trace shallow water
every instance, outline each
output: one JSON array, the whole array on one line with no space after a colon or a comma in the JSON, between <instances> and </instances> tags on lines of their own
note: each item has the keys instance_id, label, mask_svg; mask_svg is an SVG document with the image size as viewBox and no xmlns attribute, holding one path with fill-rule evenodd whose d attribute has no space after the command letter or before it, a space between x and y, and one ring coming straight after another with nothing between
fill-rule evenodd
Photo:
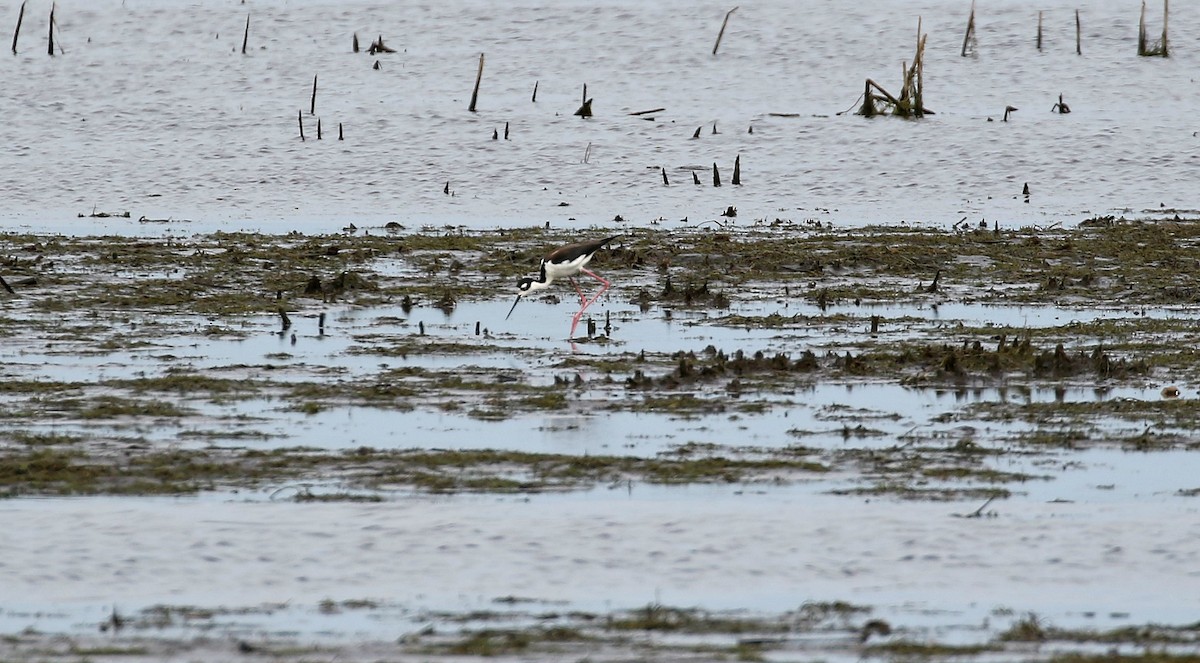
<instances>
[{"instance_id":1,"label":"shallow water","mask_svg":"<svg viewBox=\"0 0 1200 663\"><path fill-rule=\"evenodd\" d=\"M555 0L509 4L502 13L483 0L398 5L369 0L297 0L281 5L238 5L222 1L112 0L58 5L60 56L46 56L44 23L50 0L31 0L17 56L0 62L8 94L1 101L0 184L13 195L0 216L4 228L144 234L220 229L322 230L383 224L592 225L621 216L638 227L663 217L663 228L710 221L732 204L742 225L757 219L819 220L842 224L913 221L948 225L963 218L1011 225L1066 223L1119 210L1200 207L1190 175L1198 165L1190 109L1198 107L1200 92L1193 83L1200 13L1186 2L1171 8L1172 58L1136 57L1137 4L1107 0L1082 7L1083 56L1074 54L1074 2L991 2L977 10L978 55L959 57L969 4L958 0L882 0L853 4L767 0L734 13L716 57L710 51L727 6L717 3ZM835 114L853 107L868 76L896 93L902 63L912 58L918 17L929 36L924 73L926 105L938 113L918 122ZM373 56L350 53L353 32L365 47L378 34L400 52ZM467 111L480 52L487 54L477 113ZM586 83L597 115L587 121L573 116ZM1046 42L1042 53L1033 46L1038 11L1044 11ZM77 219L93 210L132 214L130 219ZM734 156L741 154L743 186L729 186ZM719 163L726 187L709 187L711 164ZM247 13L251 16L248 55L238 53ZM1049 112L1061 93L1074 111L1068 116ZM314 75L318 77L316 116L308 115ZM297 111L304 111L307 141L298 140ZM1008 104L1019 108L1009 122L997 122ZM662 106L649 120L627 114ZM508 122L511 140L491 140ZM5 12L5 25L15 24L15 4ZM689 183L695 166L705 186ZM665 167L672 185L663 186L659 167ZM141 216L172 223L138 224ZM314 140L320 118L325 140Z\"/></svg>"},{"instance_id":2,"label":"shallow water","mask_svg":"<svg viewBox=\"0 0 1200 663\"><path fill-rule=\"evenodd\" d=\"M639 396L623 387L623 373L610 385L603 371L561 366L569 356L628 358L639 353L703 352L708 348L794 354L810 350L820 354L864 337L872 314L884 317L883 339L921 339L961 325L1059 327L1075 322L1192 315L1187 309L1132 312L1122 309L948 304L936 307L909 304L831 307L825 311L805 302L747 302L723 312L655 309L644 315L619 302L604 302L600 309L614 312L612 341L571 344L547 335L546 321L560 317L564 333L573 305L534 299L507 324L504 333L475 335L475 320L498 319L506 302L464 302L449 313L422 307L330 307L323 332L315 310L294 314L293 334L280 334L275 316L244 317L225 334L200 333L219 320L181 318L175 322L191 333L162 333L147 347L95 352L96 336L47 345L36 339L10 347L0 373L5 379L102 382L195 372L226 379L266 380L272 383L392 381L387 371L408 367L481 375L491 381L501 369L529 385L548 386L563 377L582 377L584 385L571 389L572 405L563 411L510 413L504 421L483 420L463 411L444 411L430 401L400 415L395 409L330 403L314 414L300 414L291 400L272 394L233 398L182 397L178 401L195 414L175 420L158 418L152 425L52 419L30 423L30 430L89 436L105 429L118 438L134 429L141 438L164 445L250 444L256 448L308 447L340 451L357 447L467 449L503 448L524 452L653 456L691 443L776 449L796 444L821 449L892 447L910 431L951 439L1004 440L1038 427L1024 422L981 422L959 412L971 404L1099 402L1114 399L1161 400L1158 384L1093 387L1087 384L979 386L916 388L889 382L815 382L799 373L790 389L758 391L748 386L738 398L726 395L722 385L687 390L712 403L717 414L628 411L628 404ZM724 324L725 315L769 315L775 313L803 316L783 328L745 328ZM404 355L389 354L395 343L416 340L461 344L457 351L415 350ZM117 337L152 320L134 317L108 331ZM1136 423L1095 420L1092 424L1114 430L1138 429ZM221 432L218 436L188 437L197 430ZM823 320L838 320L833 331Z\"/></svg>"},{"instance_id":3,"label":"shallow water","mask_svg":"<svg viewBox=\"0 0 1200 663\"><path fill-rule=\"evenodd\" d=\"M615 224L657 228L739 226L778 219L853 226L871 223L1070 225L1093 215L1196 208L1193 108L1200 14L1191 4L1172 7L1173 58L1136 58L1136 4L1107 0L1082 7L1084 56L1073 54L1073 3L1002 0L978 8L978 56L958 57L969 3L957 0L829 2L767 0L734 13L717 58L709 53L726 4L624 0L519 2L503 8L478 0L412 5L367 1L298 0L259 6L215 1L109 0L58 4L60 57L43 53L47 0L30 0L18 57L0 59L0 74L9 92L0 101L0 185L12 193L0 213L0 230L166 236L221 230L334 232L351 222L373 233L388 220L416 228ZM821 599L873 605L878 616L939 629L974 629L998 607L1037 611L1058 626L1193 622L1200 594L1195 523L1193 452L1098 449L1004 455L989 468L1053 477L1007 485L1014 497L989 505L996 518L960 519L980 506L829 494L865 484L862 475L836 473L784 485L658 487L629 483L560 495L422 497L390 492L383 504L294 504L287 500L296 485L185 498L19 499L0 501L0 521L13 536L0 538L0 632L91 633L115 605L127 613L155 603L238 608L288 602L271 615L233 617L239 628L313 638L393 638L421 627L421 611L495 609L494 598L515 595L602 612L654 603L779 612ZM550 385L565 358L718 349L794 353L853 345L879 314L882 341L952 337L955 325L1059 328L1099 320L1195 317L1195 310L931 303L821 308L781 293L721 310L651 309L606 299L594 310L612 312L612 342L566 344L571 298L527 300L503 327L475 335L476 321L502 319L509 301L460 302L456 310L329 307L294 314L295 328L281 335L275 317L175 319L154 345L94 353L94 342L6 337L0 378L98 381L160 375L172 366L245 379L269 370L273 381L364 380L393 367L505 369ZM28 427L142 438L161 445L200 445L186 433L220 428L233 444L258 447L503 448L536 452L651 456L690 443L858 450L898 445L914 427L929 439L1003 444L1033 425L943 418L972 404L1158 400L1160 385L916 389L885 383L798 384L791 394L742 395L766 410L702 415L597 411L594 403L621 397L588 374L587 407L487 421L427 408L405 413L348 405L305 416L269 399L207 403L181 422L44 421ZM868 76L895 92L902 60L911 59L918 15L928 36L925 103L939 113L919 122L846 116ZM428 341L460 344L464 352L386 353L425 324ZM370 613L320 614L318 602L366 598L386 606ZM349 52L355 31L364 45L379 34L401 52L375 57ZM737 326L727 315L799 317L778 329ZM487 54L478 114L465 110L480 51ZM596 118L573 118L584 82L595 99ZM1038 10L1046 11L1047 50L1032 47ZM250 53L237 53L247 12L251 15ZM1060 92L1075 111L1062 117L1048 112ZM846 438L844 427L861 423L880 435ZM729 184L733 158L741 154L743 186ZM316 116L307 115L313 75L319 75ZM131 218L77 218L94 210L131 214ZM296 111L303 111L308 141L296 136ZM707 185L715 161L727 185ZM1006 104L1020 108L1009 123L997 122ZM649 121L627 113L662 106ZM113 324L104 333L117 339L131 328ZM491 140L508 122L512 140ZM1092 422L1140 430L1139 422Z\"/></svg>"},{"instance_id":4,"label":"shallow water","mask_svg":"<svg viewBox=\"0 0 1200 663\"><path fill-rule=\"evenodd\" d=\"M9 597L38 596L37 602L8 599L1 621L6 630L82 628L105 620L114 601L127 613L145 605L254 606L287 602L302 610L320 600L376 599L404 610L352 626L384 639L409 631L415 611L495 609L494 598L513 595L598 611L658 603L785 611L811 600L845 600L879 606L877 613L899 624L978 624L994 609L1033 606L1059 623L1084 621L1083 614L1119 610L1138 623L1182 623L1199 608L1195 567L1199 548L1195 529L1178 526L1197 517L1194 503L1178 499L1122 504L1054 503L1020 497L995 506L998 517L978 520L953 517L970 510L957 505L846 499L815 495L733 493L727 488L700 487L677 490L608 491L585 500L563 497L415 499L380 504L270 504L184 499L115 500L106 498L7 501L0 504L0 515L13 531L38 532L38 536L0 542L0 564ZM293 619L273 627L299 631L312 638L331 623L314 618L311 629Z\"/></svg>"}]
</instances>

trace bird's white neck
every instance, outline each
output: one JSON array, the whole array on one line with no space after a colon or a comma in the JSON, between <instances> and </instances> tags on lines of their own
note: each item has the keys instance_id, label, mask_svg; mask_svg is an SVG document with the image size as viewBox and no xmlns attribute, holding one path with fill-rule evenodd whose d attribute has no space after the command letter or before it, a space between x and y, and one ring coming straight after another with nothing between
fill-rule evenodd
<instances>
[{"instance_id":1,"label":"bird's white neck","mask_svg":"<svg viewBox=\"0 0 1200 663\"><path fill-rule=\"evenodd\" d=\"M548 275L544 273L539 275L539 278L531 281L527 293L533 292L546 289L550 287L554 279Z\"/></svg>"}]
</instances>

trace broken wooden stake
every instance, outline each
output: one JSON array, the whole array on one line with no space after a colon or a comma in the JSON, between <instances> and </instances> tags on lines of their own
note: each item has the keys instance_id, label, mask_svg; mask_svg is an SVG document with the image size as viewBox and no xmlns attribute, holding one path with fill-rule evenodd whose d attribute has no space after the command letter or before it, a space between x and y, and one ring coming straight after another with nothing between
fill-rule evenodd
<instances>
[{"instance_id":1,"label":"broken wooden stake","mask_svg":"<svg viewBox=\"0 0 1200 663\"><path fill-rule=\"evenodd\" d=\"M582 89L582 101L581 105L574 114L574 115L586 118L592 117L592 103L593 99L588 98L587 93L587 85L585 82Z\"/></svg>"},{"instance_id":2,"label":"broken wooden stake","mask_svg":"<svg viewBox=\"0 0 1200 663\"><path fill-rule=\"evenodd\" d=\"M50 45L48 51L52 59L54 55L54 9L55 5L51 4L50 7ZM1145 11L1145 2L1142 2L1142 11Z\"/></svg>"},{"instance_id":3,"label":"broken wooden stake","mask_svg":"<svg viewBox=\"0 0 1200 663\"><path fill-rule=\"evenodd\" d=\"M505 126L504 136L504 140L510 140L509 135L510 129L509 127L510 123L506 121Z\"/></svg>"},{"instance_id":4,"label":"broken wooden stake","mask_svg":"<svg viewBox=\"0 0 1200 663\"><path fill-rule=\"evenodd\" d=\"M338 139L339 141L344 140L342 123L340 122L339 121L338 130Z\"/></svg>"},{"instance_id":5,"label":"broken wooden stake","mask_svg":"<svg viewBox=\"0 0 1200 663\"><path fill-rule=\"evenodd\" d=\"M732 178L732 185L740 185L740 154L735 157L735 163Z\"/></svg>"},{"instance_id":6,"label":"broken wooden stake","mask_svg":"<svg viewBox=\"0 0 1200 663\"><path fill-rule=\"evenodd\" d=\"M692 137L694 139L698 139L700 136L700 134L702 127L697 127Z\"/></svg>"},{"instance_id":7,"label":"broken wooden stake","mask_svg":"<svg viewBox=\"0 0 1200 663\"><path fill-rule=\"evenodd\" d=\"M281 330L281 334L287 330L291 327L292 323L285 309L281 307L277 310L281 320L282 329Z\"/></svg>"},{"instance_id":8,"label":"broken wooden stake","mask_svg":"<svg viewBox=\"0 0 1200 663\"><path fill-rule=\"evenodd\" d=\"M353 33L352 42L352 52L356 53L360 52L359 40L356 33Z\"/></svg>"},{"instance_id":9,"label":"broken wooden stake","mask_svg":"<svg viewBox=\"0 0 1200 663\"><path fill-rule=\"evenodd\" d=\"M12 287L0 276L0 287L3 287L8 293L12 294L16 294Z\"/></svg>"},{"instance_id":10,"label":"broken wooden stake","mask_svg":"<svg viewBox=\"0 0 1200 663\"><path fill-rule=\"evenodd\" d=\"M538 90L539 81L535 81L535 85L533 89L531 100L532 103L536 103L536 99Z\"/></svg>"},{"instance_id":11,"label":"broken wooden stake","mask_svg":"<svg viewBox=\"0 0 1200 663\"><path fill-rule=\"evenodd\" d=\"M669 185L668 177L665 168L660 166L661 173L664 186L665 185Z\"/></svg>"},{"instance_id":12,"label":"broken wooden stake","mask_svg":"<svg viewBox=\"0 0 1200 663\"><path fill-rule=\"evenodd\" d=\"M968 23L961 50L961 56L966 58L969 47L975 46L975 3L974 0L972 2Z\"/></svg>"},{"instance_id":13,"label":"broken wooden stake","mask_svg":"<svg viewBox=\"0 0 1200 663\"><path fill-rule=\"evenodd\" d=\"M697 173L693 170L692 172L694 185L699 185L701 184Z\"/></svg>"},{"instance_id":14,"label":"broken wooden stake","mask_svg":"<svg viewBox=\"0 0 1200 663\"><path fill-rule=\"evenodd\" d=\"M377 53L394 53L395 49L386 46L383 41L381 35L379 35L376 41L372 42L368 49L368 55L374 55Z\"/></svg>"},{"instance_id":15,"label":"broken wooden stake","mask_svg":"<svg viewBox=\"0 0 1200 663\"><path fill-rule=\"evenodd\" d=\"M469 112L476 112L477 101L484 65L485 58L483 53L480 54L477 75L469 106Z\"/></svg>"},{"instance_id":16,"label":"broken wooden stake","mask_svg":"<svg viewBox=\"0 0 1200 663\"><path fill-rule=\"evenodd\" d=\"M736 6L727 12L722 23L721 27L712 51L712 55L716 55L731 15L740 7Z\"/></svg>"},{"instance_id":17,"label":"broken wooden stake","mask_svg":"<svg viewBox=\"0 0 1200 663\"><path fill-rule=\"evenodd\" d=\"M13 55L17 55L17 46L19 33L23 20L23 16L25 11L26 3L27 2L23 1L19 11L18 19L16 25L12 42L12 51Z\"/></svg>"},{"instance_id":18,"label":"broken wooden stake","mask_svg":"<svg viewBox=\"0 0 1200 663\"><path fill-rule=\"evenodd\" d=\"M244 32L243 41L241 49L241 54L245 55L247 50L248 38L248 32L250 24L250 13L247 16Z\"/></svg>"},{"instance_id":19,"label":"broken wooden stake","mask_svg":"<svg viewBox=\"0 0 1200 663\"><path fill-rule=\"evenodd\" d=\"M320 140L323 138L322 133L322 125L321 120L322 119L318 118L317 131L317 139Z\"/></svg>"},{"instance_id":20,"label":"broken wooden stake","mask_svg":"<svg viewBox=\"0 0 1200 663\"><path fill-rule=\"evenodd\" d=\"M714 162L712 167L713 173L713 187L720 187L721 183L718 168L716 163Z\"/></svg>"}]
</instances>

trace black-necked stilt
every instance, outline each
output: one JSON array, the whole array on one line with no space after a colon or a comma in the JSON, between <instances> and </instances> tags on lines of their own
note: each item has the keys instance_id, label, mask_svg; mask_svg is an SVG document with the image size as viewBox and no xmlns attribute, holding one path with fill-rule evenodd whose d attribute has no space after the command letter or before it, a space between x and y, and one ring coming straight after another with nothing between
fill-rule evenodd
<instances>
[{"instance_id":1,"label":"black-necked stilt","mask_svg":"<svg viewBox=\"0 0 1200 663\"><path fill-rule=\"evenodd\" d=\"M585 267L600 249L620 235L606 238L570 244L557 248L546 255L541 262L538 278L524 277L519 281L516 299L506 318L510 317L512 312L523 296L532 292L548 288L556 279L567 278L574 287L580 299L581 307L573 319L569 337L573 339L575 330L585 310L596 301L612 285L608 281ZM589 301L572 277L581 272L601 281L602 287Z\"/></svg>"}]
</instances>

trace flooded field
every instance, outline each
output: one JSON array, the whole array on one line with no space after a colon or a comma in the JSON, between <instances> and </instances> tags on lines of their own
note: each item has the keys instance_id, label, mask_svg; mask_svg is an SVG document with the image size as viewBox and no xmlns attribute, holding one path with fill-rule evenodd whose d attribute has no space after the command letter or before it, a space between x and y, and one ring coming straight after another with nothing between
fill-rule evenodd
<instances>
[{"instance_id":1,"label":"flooded field","mask_svg":"<svg viewBox=\"0 0 1200 663\"><path fill-rule=\"evenodd\" d=\"M9 193L0 217L0 661L770 660L1200 661L1200 465L1199 198L1196 192L1196 7L1171 7L1171 57L1139 57L1137 3L979 2L969 54L961 54L971 3L958 0L720 4L634 0L436 3L34 0L4 9L0 25L20 26L2 71L0 182ZM590 265L613 283L567 339L578 296L562 282L512 308L518 282L555 246L619 234ZM865 79L898 93L921 26L928 39L922 56L923 120L857 116ZM1150 38L1159 39L1166 3L1146 6Z\"/></svg>"},{"instance_id":2,"label":"flooded field","mask_svg":"<svg viewBox=\"0 0 1200 663\"><path fill-rule=\"evenodd\" d=\"M592 263L615 282L571 341L565 338L575 306L566 284L509 312L508 284L565 237L560 231L388 233L376 228L330 235L219 234L143 239L8 234L0 247L13 293L4 296L2 521L23 536L0 547L7 596L0 614L7 658L115 660L133 656L218 660L235 652L363 660L403 656L623 657L653 651L664 657L894 658L913 654L1046 659L1114 642L1191 652L1197 542L1195 453L1197 384L1192 286L1175 275L1178 249L1200 238L1197 223L1149 220L1078 229L956 232L899 228L629 231Z\"/></svg>"}]
</instances>

